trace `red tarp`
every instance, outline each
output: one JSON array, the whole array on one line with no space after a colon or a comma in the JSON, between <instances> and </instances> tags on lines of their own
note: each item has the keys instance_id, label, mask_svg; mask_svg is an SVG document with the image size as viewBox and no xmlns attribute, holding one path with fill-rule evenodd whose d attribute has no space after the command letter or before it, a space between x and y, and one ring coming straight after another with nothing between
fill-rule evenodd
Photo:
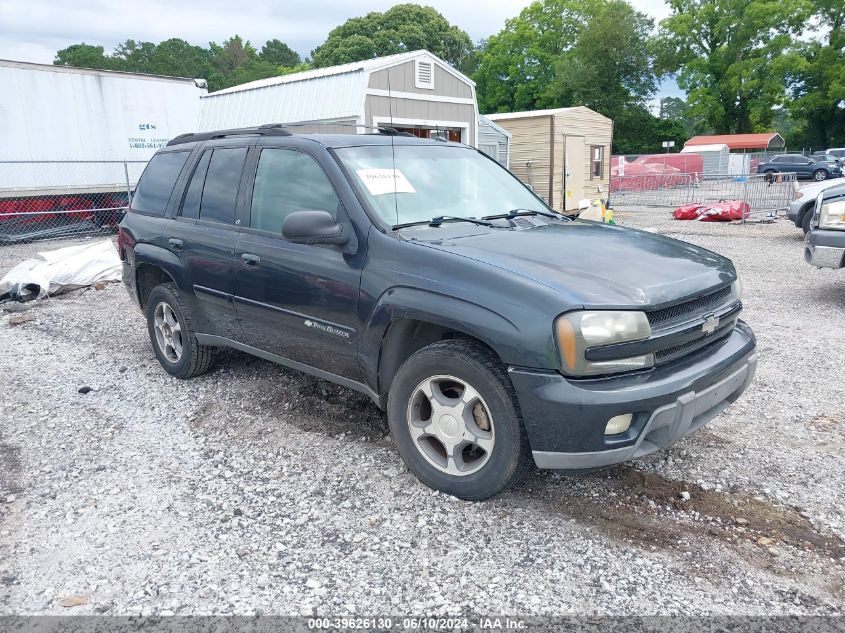
<instances>
[{"instance_id":1,"label":"red tarp","mask_svg":"<svg viewBox=\"0 0 845 633\"><path fill-rule=\"evenodd\" d=\"M747 202L738 200L729 200L716 203L701 204L695 203L686 205L676 208L673 212L673 218L679 220L697 220L709 222L721 222L739 220L748 218L750 214L750 207Z\"/></svg>"}]
</instances>

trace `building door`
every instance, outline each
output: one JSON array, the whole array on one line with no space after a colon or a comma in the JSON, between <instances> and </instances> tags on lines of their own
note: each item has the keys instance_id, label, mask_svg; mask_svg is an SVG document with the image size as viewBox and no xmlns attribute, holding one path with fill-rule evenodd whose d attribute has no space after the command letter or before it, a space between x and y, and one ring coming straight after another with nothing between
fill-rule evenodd
<instances>
[{"instance_id":1,"label":"building door","mask_svg":"<svg viewBox=\"0 0 845 633\"><path fill-rule=\"evenodd\" d=\"M585 173L586 156L585 151L585 137L578 136L564 135L563 139L564 143L563 188L562 202L558 205L562 211L570 211L577 210L580 202L584 197Z\"/></svg>"}]
</instances>

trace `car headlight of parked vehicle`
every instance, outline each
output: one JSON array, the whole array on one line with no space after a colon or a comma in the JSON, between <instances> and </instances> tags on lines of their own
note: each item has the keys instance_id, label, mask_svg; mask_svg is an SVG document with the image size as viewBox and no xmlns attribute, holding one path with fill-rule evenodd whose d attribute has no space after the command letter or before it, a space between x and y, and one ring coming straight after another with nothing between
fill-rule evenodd
<instances>
[{"instance_id":1,"label":"car headlight of parked vehicle","mask_svg":"<svg viewBox=\"0 0 845 633\"><path fill-rule=\"evenodd\" d=\"M738 276L732 284L731 289L732 295L736 300L741 301L743 294L743 287L741 282Z\"/></svg>"},{"instance_id":2,"label":"car headlight of parked vehicle","mask_svg":"<svg viewBox=\"0 0 845 633\"><path fill-rule=\"evenodd\" d=\"M651 335L651 328L646 313L639 311L580 311L564 314L557 318L555 325L556 336L562 362L562 368L565 373L572 376L590 376L629 371L654 366L654 358L652 354L602 361L591 361L586 358L586 352L589 348L648 339Z\"/></svg>"},{"instance_id":3,"label":"car headlight of parked vehicle","mask_svg":"<svg viewBox=\"0 0 845 633\"><path fill-rule=\"evenodd\" d=\"M819 216L819 228L824 229L845 230L845 201L840 200L823 203L820 197L816 204L820 205Z\"/></svg>"}]
</instances>

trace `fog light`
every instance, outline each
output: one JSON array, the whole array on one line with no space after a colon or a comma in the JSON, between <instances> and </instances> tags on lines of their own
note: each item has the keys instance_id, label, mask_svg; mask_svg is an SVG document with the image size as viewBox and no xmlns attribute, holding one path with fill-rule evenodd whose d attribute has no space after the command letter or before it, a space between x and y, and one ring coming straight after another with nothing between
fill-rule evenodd
<instances>
[{"instance_id":1,"label":"fog light","mask_svg":"<svg viewBox=\"0 0 845 633\"><path fill-rule=\"evenodd\" d=\"M618 415L609 419L605 429L605 435L615 435L627 431L631 424L633 417L633 413L628 413L624 414Z\"/></svg>"}]
</instances>

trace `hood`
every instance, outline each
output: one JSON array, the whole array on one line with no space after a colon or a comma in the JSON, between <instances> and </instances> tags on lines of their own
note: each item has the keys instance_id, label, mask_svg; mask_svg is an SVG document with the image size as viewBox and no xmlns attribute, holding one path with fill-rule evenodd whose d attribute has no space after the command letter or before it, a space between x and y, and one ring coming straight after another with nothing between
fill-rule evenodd
<instances>
[{"instance_id":1,"label":"hood","mask_svg":"<svg viewBox=\"0 0 845 633\"><path fill-rule=\"evenodd\" d=\"M829 188L842 185L843 183L833 179L831 179L802 186L799 190L802 199L811 198L815 198L818 194L820 192Z\"/></svg>"},{"instance_id":2,"label":"hood","mask_svg":"<svg viewBox=\"0 0 845 633\"><path fill-rule=\"evenodd\" d=\"M474 259L528 278L552 288L569 297L571 302L590 307L613 307L656 306L690 296L733 281L736 276L733 264L726 258L700 247L652 233L586 221L555 222L522 230L474 227L459 234L414 235L418 243L457 255Z\"/></svg>"}]
</instances>

